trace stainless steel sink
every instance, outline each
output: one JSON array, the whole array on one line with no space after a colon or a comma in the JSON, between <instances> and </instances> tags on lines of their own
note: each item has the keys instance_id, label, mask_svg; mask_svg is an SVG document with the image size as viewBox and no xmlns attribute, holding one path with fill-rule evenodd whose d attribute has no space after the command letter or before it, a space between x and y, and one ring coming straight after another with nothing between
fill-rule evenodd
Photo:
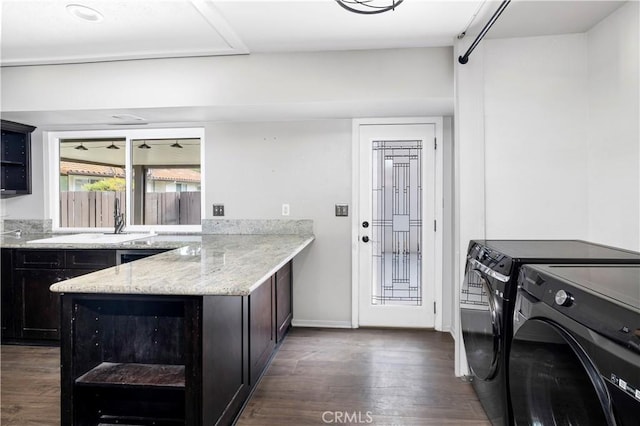
<instances>
[{"instance_id":1,"label":"stainless steel sink","mask_svg":"<svg viewBox=\"0 0 640 426\"><path fill-rule=\"evenodd\" d=\"M26 242L35 244L42 243L77 244L114 244L146 238L154 236L156 234L148 233L131 233L127 234L99 233L82 233L80 234L76 234L62 235L55 237L33 240Z\"/></svg>"}]
</instances>

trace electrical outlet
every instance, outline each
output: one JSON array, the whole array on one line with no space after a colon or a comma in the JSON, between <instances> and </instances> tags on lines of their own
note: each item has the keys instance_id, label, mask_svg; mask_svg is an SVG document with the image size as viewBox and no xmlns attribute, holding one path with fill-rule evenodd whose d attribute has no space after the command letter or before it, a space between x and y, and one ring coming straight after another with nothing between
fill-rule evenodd
<instances>
[{"instance_id":1,"label":"electrical outlet","mask_svg":"<svg viewBox=\"0 0 640 426\"><path fill-rule=\"evenodd\" d=\"M340 217L344 217L348 216L348 204L336 204L335 207L335 216Z\"/></svg>"},{"instance_id":2,"label":"electrical outlet","mask_svg":"<svg viewBox=\"0 0 640 426\"><path fill-rule=\"evenodd\" d=\"M214 204L213 207L213 216L224 216L224 205L220 204Z\"/></svg>"},{"instance_id":3,"label":"electrical outlet","mask_svg":"<svg viewBox=\"0 0 640 426\"><path fill-rule=\"evenodd\" d=\"M290 212L290 208L289 204L282 204L282 216L289 216Z\"/></svg>"}]
</instances>

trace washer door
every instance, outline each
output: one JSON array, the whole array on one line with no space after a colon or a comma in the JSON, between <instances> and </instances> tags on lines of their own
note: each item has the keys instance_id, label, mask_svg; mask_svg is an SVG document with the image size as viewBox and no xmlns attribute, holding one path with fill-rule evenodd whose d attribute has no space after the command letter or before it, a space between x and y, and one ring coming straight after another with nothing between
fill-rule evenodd
<instances>
[{"instance_id":1,"label":"washer door","mask_svg":"<svg viewBox=\"0 0 640 426\"><path fill-rule=\"evenodd\" d=\"M468 267L463 284L461 299L461 323L465 348L468 362L473 374L478 378L484 380L490 380L496 375L498 362L500 343L500 337L499 316L494 297L490 289L487 279L478 270Z\"/></svg>"},{"instance_id":2,"label":"washer door","mask_svg":"<svg viewBox=\"0 0 640 426\"><path fill-rule=\"evenodd\" d=\"M556 324L545 320L526 320L515 334L511 346L509 361L509 385L515 425L615 425L610 399L606 387L595 368L580 346L570 334Z\"/></svg>"}]
</instances>

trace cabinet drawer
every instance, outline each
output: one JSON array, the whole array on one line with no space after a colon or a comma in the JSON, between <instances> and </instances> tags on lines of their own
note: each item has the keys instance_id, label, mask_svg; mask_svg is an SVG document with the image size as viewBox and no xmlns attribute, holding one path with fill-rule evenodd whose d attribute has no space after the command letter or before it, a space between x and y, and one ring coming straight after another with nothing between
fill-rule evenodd
<instances>
[{"instance_id":1,"label":"cabinet drawer","mask_svg":"<svg viewBox=\"0 0 640 426\"><path fill-rule=\"evenodd\" d=\"M66 250L66 268L71 269L103 269L116 265L116 259L115 250Z\"/></svg>"},{"instance_id":2,"label":"cabinet drawer","mask_svg":"<svg viewBox=\"0 0 640 426\"><path fill-rule=\"evenodd\" d=\"M65 261L64 251L56 250L15 250L15 268L63 268Z\"/></svg>"}]
</instances>

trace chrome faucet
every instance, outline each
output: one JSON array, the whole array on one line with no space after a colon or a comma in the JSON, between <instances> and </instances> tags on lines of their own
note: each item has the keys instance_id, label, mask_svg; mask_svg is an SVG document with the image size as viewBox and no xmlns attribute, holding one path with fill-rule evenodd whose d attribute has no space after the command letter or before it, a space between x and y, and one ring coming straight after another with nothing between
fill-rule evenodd
<instances>
[{"instance_id":1,"label":"chrome faucet","mask_svg":"<svg viewBox=\"0 0 640 426\"><path fill-rule=\"evenodd\" d=\"M122 233L123 230L125 225L124 220L124 214L120 212L120 207L119 203L120 203L118 198L115 198L114 205L114 234L118 234Z\"/></svg>"}]
</instances>

